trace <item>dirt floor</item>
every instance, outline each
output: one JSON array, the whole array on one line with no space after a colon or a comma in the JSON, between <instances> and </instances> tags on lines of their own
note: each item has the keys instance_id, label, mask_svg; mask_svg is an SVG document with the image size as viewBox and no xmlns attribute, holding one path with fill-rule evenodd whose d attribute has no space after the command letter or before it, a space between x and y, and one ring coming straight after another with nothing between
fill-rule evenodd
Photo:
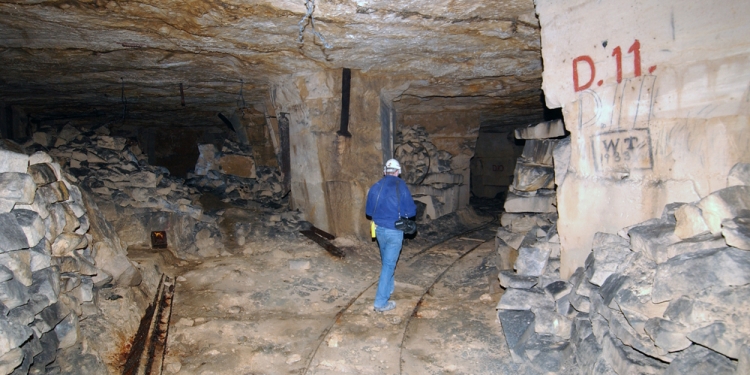
<instances>
[{"instance_id":1,"label":"dirt floor","mask_svg":"<svg viewBox=\"0 0 750 375\"><path fill-rule=\"evenodd\" d=\"M463 213L422 227L415 238L406 240L396 271L395 310L379 314L372 309L380 265L378 248L375 242L340 237L333 242L347 253L343 259L332 256L314 241L281 239L257 241L251 251L238 255L178 263L182 266L161 265L164 272L177 277L164 374L527 374L534 373L512 362L494 307L502 294L497 279L497 256L494 250L494 234L498 225L496 212L482 212L481 207L475 212Z\"/></svg>"}]
</instances>

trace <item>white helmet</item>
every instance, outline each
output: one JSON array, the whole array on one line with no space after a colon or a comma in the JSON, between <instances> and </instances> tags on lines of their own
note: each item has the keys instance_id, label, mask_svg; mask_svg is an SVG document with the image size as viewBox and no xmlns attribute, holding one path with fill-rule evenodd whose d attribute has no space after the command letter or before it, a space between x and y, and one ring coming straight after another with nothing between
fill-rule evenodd
<instances>
[{"instance_id":1,"label":"white helmet","mask_svg":"<svg viewBox=\"0 0 750 375\"><path fill-rule=\"evenodd\" d=\"M396 159L389 159L385 164L384 169L384 173L391 173L397 171L401 174L401 167L399 163Z\"/></svg>"}]
</instances>

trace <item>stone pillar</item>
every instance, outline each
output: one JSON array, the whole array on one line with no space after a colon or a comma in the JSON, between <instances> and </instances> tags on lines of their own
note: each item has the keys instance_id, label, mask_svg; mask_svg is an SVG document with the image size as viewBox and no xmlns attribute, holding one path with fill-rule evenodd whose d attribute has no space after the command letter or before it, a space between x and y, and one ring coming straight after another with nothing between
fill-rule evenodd
<instances>
[{"instance_id":1,"label":"stone pillar","mask_svg":"<svg viewBox=\"0 0 750 375\"><path fill-rule=\"evenodd\" d=\"M286 76L274 86L272 93L273 106L277 116L282 112L288 112L291 149L291 196L293 206L302 210L312 224L335 235L353 235L364 238L368 236L369 223L364 214L365 199L369 187L382 176L380 105L382 87L388 86L389 78L371 76L352 70L349 130L351 137L338 135L341 107L341 74L340 69L301 75Z\"/></svg>"},{"instance_id":2,"label":"stone pillar","mask_svg":"<svg viewBox=\"0 0 750 375\"><path fill-rule=\"evenodd\" d=\"M750 26L744 17L750 12L750 3L725 1L716 3L693 0L648 0L636 2L578 0L573 3L550 0L535 0L542 33L542 52L544 61L543 88L548 108L562 107L566 126L571 134L571 160L567 176L558 191L559 230L562 246L562 277L567 278L587 258L595 232L611 232L659 215L665 204L678 201L691 202L726 186L726 176L734 163L750 161L748 122L748 82L750 78Z\"/></svg>"}]
</instances>

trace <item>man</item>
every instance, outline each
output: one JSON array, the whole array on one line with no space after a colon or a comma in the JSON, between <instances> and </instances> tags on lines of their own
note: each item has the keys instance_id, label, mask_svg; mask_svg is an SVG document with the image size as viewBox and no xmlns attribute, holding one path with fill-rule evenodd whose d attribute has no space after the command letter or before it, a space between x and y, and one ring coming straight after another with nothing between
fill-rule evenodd
<instances>
[{"instance_id":1,"label":"man","mask_svg":"<svg viewBox=\"0 0 750 375\"><path fill-rule=\"evenodd\" d=\"M394 289L394 272L401 251L404 232L396 229L394 224L400 217L416 217L416 206L405 182L398 177L401 172L401 167L398 161L390 158L384 165L384 177L370 188L367 198L366 207L366 215L371 217L376 226L376 237L380 249L382 266L374 304L375 311L382 312L391 310L396 307L396 302L389 299Z\"/></svg>"}]
</instances>

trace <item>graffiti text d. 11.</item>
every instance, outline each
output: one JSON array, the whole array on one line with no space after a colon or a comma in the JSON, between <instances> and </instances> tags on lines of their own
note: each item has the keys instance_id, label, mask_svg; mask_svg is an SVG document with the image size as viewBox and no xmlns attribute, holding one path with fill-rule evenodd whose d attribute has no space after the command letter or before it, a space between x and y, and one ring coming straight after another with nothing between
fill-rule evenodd
<instances>
[{"instance_id":1,"label":"graffiti text d. 11.","mask_svg":"<svg viewBox=\"0 0 750 375\"><path fill-rule=\"evenodd\" d=\"M572 60L573 70L573 82L575 93L590 88L596 78L596 67L592 58L587 55L581 55ZM633 69L634 77L638 77L642 75L641 68L640 42L636 39L627 52L633 55ZM622 50L619 45L613 49L611 56L615 57L615 63L616 79L618 84L622 82L623 77ZM588 79L585 83L581 84L581 74L585 74L585 66L588 65L590 75ZM650 75L656 68L655 64L648 69ZM597 83L598 86L602 86L604 81L600 79Z\"/></svg>"}]
</instances>

